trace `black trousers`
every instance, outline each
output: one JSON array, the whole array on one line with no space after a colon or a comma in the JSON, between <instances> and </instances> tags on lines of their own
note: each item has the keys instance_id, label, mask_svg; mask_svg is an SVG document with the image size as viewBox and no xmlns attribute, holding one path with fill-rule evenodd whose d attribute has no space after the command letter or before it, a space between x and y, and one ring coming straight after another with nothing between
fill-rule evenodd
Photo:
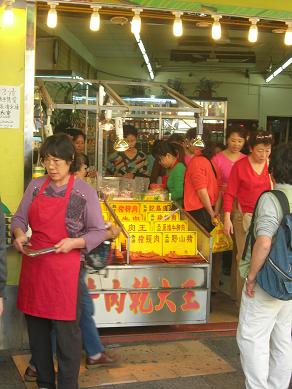
<instances>
[{"instance_id":1,"label":"black trousers","mask_svg":"<svg viewBox=\"0 0 292 389\"><path fill-rule=\"evenodd\" d=\"M211 217L204 207L200 209L196 210L188 211L191 216L200 224L209 232L210 232L214 229L214 225L212 223Z\"/></svg>"},{"instance_id":2,"label":"black trousers","mask_svg":"<svg viewBox=\"0 0 292 389\"><path fill-rule=\"evenodd\" d=\"M37 382L39 387L50 389L56 389L51 337L52 326L54 325L56 336L56 348L58 363L58 389L78 389L78 379L80 366L81 350L82 346L81 335L79 326L80 314L80 286L79 288L77 310L77 317L75 321L66 321L46 319L28 315L26 315L30 347L32 355L32 359L37 371Z\"/></svg>"}]
</instances>

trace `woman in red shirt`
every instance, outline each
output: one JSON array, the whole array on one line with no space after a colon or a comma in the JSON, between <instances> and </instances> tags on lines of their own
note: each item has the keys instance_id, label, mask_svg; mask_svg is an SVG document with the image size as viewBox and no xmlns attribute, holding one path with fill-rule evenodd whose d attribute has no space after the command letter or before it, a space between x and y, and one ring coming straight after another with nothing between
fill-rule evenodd
<instances>
[{"instance_id":1,"label":"woman in red shirt","mask_svg":"<svg viewBox=\"0 0 292 389\"><path fill-rule=\"evenodd\" d=\"M238 266L243 252L245 241L246 233L249 227L253 211L257 200L261 193L267 190L271 189L271 182L268 170L268 159L271 152L272 138L272 134L266 131L259 131L251 134L249 141L250 153L247 158L243 158L235 163L231 171L228 181L227 187L223 197L224 223L225 233L229 235L234 233L237 247L236 264L236 290L237 302L240 302L243 281L240 277L238 270ZM237 201L237 208L232 221L230 216L235 198Z\"/></svg>"}]
</instances>

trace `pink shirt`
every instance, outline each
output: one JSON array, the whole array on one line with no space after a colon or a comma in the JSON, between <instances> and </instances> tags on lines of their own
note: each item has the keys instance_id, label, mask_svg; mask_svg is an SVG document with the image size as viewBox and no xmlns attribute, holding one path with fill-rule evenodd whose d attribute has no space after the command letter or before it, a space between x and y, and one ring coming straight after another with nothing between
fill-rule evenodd
<instances>
[{"instance_id":1,"label":"pink shirt","mask_svg":"<svg viewBox=\"0 0 292 389\"><path fill-rule=\"evenodd\" d=\"M216 166L220 174L218 178L220 190L224 190L227 186L228 180L231 172L232 166L233 168L234 163L244 158L246 158L246 154L240 153L239 158L235 161L231 161L222 151L218 153L212 158L212 161Z\"/></svg>"}]
</instances>

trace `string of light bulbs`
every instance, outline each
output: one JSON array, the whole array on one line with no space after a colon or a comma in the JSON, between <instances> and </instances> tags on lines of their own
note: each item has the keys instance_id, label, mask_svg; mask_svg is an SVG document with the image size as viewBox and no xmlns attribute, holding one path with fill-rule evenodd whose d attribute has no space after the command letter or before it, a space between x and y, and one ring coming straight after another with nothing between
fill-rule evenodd
<instances>
[{"instance_id":1,"label":"string of light bulbs","mask_svg":"<svg viewBox=\"0 0 292 389\"><path fill-rule=\"evenodd\" d=\"M134 15L131 21L131 32L135 35L140 34L142 25L141 18L142 8L133 8L132 11ZM183 19L182 21L183 12L179 11L173 11L174 18L173 25L173 35L180 38L183 34ZM211 36L213 40L220 40L222 35L222 29L220 21L223 17L222 15L212 15L213 21L211 29ZM98 31L101 24L99 12L101 6L97 5L91 5L92 12L89 25L91 31ZM249 19L250 25L248 33L248 41L252 43L256 43L258 39L258 28L257 24L260 20L259 18L253 17ZM56 6L59 4L55 2L47 2L50 8L47 21L48 27L55 28L57 24L57 15ZM292 45L292 22L286 22L287 28L284 38L284 43L288 46Z\"/></svg>"}]
</instances>

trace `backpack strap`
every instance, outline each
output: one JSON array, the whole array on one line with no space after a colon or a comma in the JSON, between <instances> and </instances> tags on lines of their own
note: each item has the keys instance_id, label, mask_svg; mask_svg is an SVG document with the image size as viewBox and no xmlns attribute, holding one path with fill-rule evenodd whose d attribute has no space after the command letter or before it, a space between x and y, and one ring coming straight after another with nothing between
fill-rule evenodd
<instances>
[{"instance_id":1,"label":"backpack strap","mask_svg":"<svg viewBox=\"0 0 292 389\"><path fill-rule=\"evenodd\" d=\"M254 223L256 212L258 205L259 202L263 194L274 192L271 190L267 190L262 193L257 200L253 213L250 225L247 236L246 237L245 244L242 256L242 260L245 260L246 255L249 244L251 245L251 251L253 247L256 239L255 240L254 229Z\"/></svg>"},{"instance_id":2,"label":"backpack strap","mask_svg":"<svg viewBox=\"0 0 292 389\"><path fill-rule=\"evenodd\" d=\"M280 204L283 213L283 217L286 215L290 214L290 207L288 199L286 195L283 191L279 190L272 190L271 192L277 199Z\"/></svg>"},{"instance_id":3,"label":"backpack strap","mask_svg":"<svg viewBox=\"0 0 292 389\"><path fill-rule=\"evenodd\" d=\"M251 252L255 243L254 226L254 224L255 216L259 201L264 193L272 193L277 199L280 204L281 208L282 208L283 216L290 214L290 207L288 199L284 192L283 192L279 190L269 190L263 192L258 199L255 206L252 217L251 222L248 233L246 239L244 249L242 256L242 259L245 260L246 253L250 242L251 248Z\"/></svg>"}]
</instances>

